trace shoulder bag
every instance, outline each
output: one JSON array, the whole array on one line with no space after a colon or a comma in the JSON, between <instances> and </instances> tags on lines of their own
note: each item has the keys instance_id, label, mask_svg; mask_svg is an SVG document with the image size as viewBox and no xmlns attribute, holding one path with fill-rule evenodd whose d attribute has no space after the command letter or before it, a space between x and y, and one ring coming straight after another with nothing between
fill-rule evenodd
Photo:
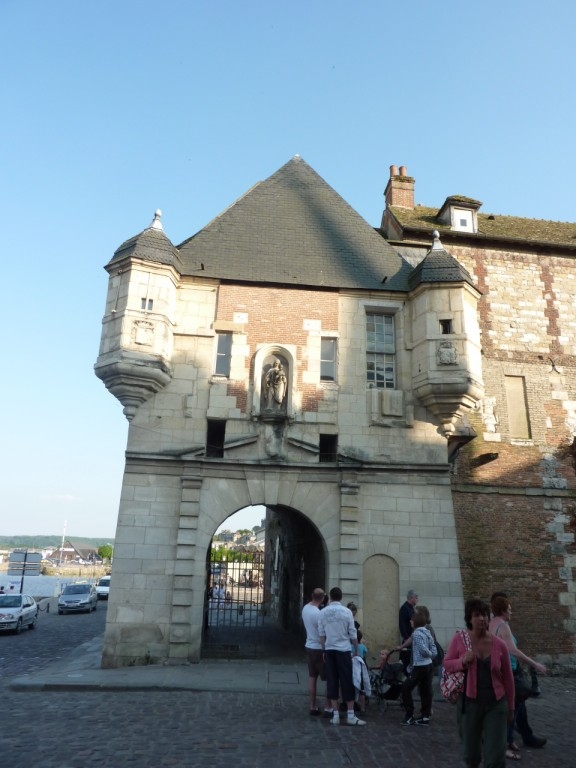
<instances>
[{"instance_id":1,"label":"shoulder bag","mask_svg":"<svg viewBox=\"0 0 576 768\"><path fill-rule=\"evenodd\" d=\"M454 672L449 672L443 667L442 677L440 683L440 690L443 697L450 703L455 703L464 691L467 671L461 670ZM468 632L464 630L457 630L462 638L467 651L471 651L471 645Z\"/></svg>"}]
</instances>

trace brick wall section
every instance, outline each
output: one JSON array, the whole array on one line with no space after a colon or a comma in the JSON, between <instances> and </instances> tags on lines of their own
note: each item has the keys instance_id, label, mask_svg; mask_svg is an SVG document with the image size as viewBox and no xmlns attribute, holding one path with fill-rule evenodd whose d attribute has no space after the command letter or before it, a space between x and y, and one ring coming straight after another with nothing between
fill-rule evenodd
<instances>
[{"instance_id":1,"label":"brick wall section","mask_svg":"<svg viewBox=\"0 0 576 768\"><path fill-rule=\"evenodd\" d=\"M273 342L282 345L294 345L297 349L297 388L302 394L302 404L305 411L316 412L324 394L322 389L303 382L303 373L308 368L304 353L311 331L304 327L304 320L318 321L322 331L338 332L338 293L330 292L252 286L223 285L219 288L216 320L233 322L235 313L247 313L248 320L244 327L250 358L255 354L258 345ZM228 394L237 397L237 406L245 414L247 406L247 394L244 383L231 381L228 386Z\"/></svg>"},{"instance_id":2,"label":"brick wall section","mask_svg":"<svg viewBox=\"0 0 576 768\"><path fill-rule=\"evenodd\" d=\"M244 382L230 381L227 386L227 395L235 397L236 401L236 406L242 413L246 413L248 400L248 392Z\"/></svg>"},{"instance_id":3,"label":"brick wall section","mask_svg":"<svg viewBox=\"0 0 576 768\"><path fill-rule=\"evenodd\" d=\"M573 298L576 293L576 263L572 258L544 256L537 252L504 252L494 249L464 247L450 244L445 247L471 272L482 295L479 306L480 322L483 334L483 347L485 354L499 356L511 359L518 355L530 355L537 361L539 355L561 356L561 364L570 364L569 357L576 355L576 309Z\"/></svg>"},{"instance_id":4,"label":"brick wall section","mask_svg":"<svg viewBox=\"0 0 576 768\"><path fill-rule=\"evenodd\" d=\"M555 356L563 353L563 346L560 341L561 331L560 332L559 313L555 288L555 282L553 270L554 264L550 258L540 258L541 278L544 290L544 296L546 303L546 308L544 312L548 320L548 336L550 340L550 351Z\"/></svg>"},{"instance_id":5,"label":"brick wall section","mask_svg":"<svg viewBox=\"0 0 576 768\"><path fill-rule=\"evenodd\" d=\"M519 645L527 654L546 654L549 648L567 654L574 653L573 637L565 631L564 623L569 617L568 608L559 604L558 596L565 588L559 578L558 573L563 564L563 558L550 553L550 537L544 531L554 515L542 509L541 498L499 495L493 497L469 493L456 493L454 494L456 527L458 534L464 594L466 598L479 595L488 600L493 591L505 591L510 597L513 608L513 628L518 637Z\"/></svg>"},{"instance_id":6,"label":"brick wall section","mask_svg":"<svg viewBox=\"0 0 576 768\"><path fill-rule=\"evenodd\" d=\"M449 245L448 249L473 275L483 295L479 304L485 396L495 399L496 430L491 432L483 419L482 406L468 418L478 436L460 451L454 468L453 495L465 598L477 594L488 599L493 591L504 590L510 595L514 607L513 628L520 641L520 647L530 654L545 654L551 647L559 654L574 654L576 649L574 629L576 614L573 576L576 548L574 544L576 477L571 447L576 427L576 369L574 365L576 330L576 271L573 259L532 253ZM504 376L524 376L531 435L523 444L511 439ZM499 454L495 460L488 460L490 454Z\"/></svg>"}]
</instances>

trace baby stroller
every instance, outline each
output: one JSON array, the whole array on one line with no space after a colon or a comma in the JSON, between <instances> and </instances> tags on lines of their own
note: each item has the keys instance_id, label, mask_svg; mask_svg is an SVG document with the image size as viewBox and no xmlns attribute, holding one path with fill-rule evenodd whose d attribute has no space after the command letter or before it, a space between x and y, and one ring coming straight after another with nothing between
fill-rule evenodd
<instances>
[{"instance_id":1,"label":"baby stroller","mask_svg":"<svg viewBox=\"0 0 576 768\"><path fill-rule=\"evenodd\" d=\"M370 673L370 681L373 700L377 702L380 709L384 712L389 701L396 701L400 698L403 680L405 679L404 668L402 662L398 661L391 661L391 657L398 651L392 651L388 655L382 668L371 668Z\"/></svg>"}]
</instances>

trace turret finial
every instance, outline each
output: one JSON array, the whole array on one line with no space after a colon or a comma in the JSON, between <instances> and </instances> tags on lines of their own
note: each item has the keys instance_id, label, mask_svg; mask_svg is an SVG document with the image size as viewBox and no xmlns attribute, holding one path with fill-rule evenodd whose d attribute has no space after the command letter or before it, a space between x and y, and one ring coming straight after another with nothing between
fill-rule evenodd
<instances>
[{"instance_id":1,"label":"turret finial","mask_svg":"<svg viewBox=\"0 0 576 768\"><path fill-rule=\"evenodd\" d=\"M432 250L443 250L443 246L440 240L439 230L434 230L432 234L433 234L433 239Z\"/></svg>"},{"instance_id":2,"label":"turret finial","mask_svg":"<svg viewBox=\"0 0 576 768\"><path fill-rule=\"evenodd\" d=\"M158 230L163 231L163 228L161 220L162 212L160 209L157 209L154 214L154 218L149 228Z\"/></svg>"}]
</instances>

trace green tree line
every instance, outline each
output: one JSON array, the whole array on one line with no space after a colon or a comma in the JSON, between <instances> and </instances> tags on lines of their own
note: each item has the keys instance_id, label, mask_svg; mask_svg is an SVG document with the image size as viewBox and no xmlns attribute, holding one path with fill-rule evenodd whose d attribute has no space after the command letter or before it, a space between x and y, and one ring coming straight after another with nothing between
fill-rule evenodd
<instances>
[{"instance_id":1,"label":"green tree line","mask_svg":"<svg viewBox=\"0 0 576 768\"><path fill-rule=\"evenodd\" d=\"M62 540L62 536L42 535L32 536L18 535L12 536L0 536L0 549L31 549L41 550L60 547ZM114 540L109 538L88 538L71 536L66 538L74 542L77 541L88 544L96 549L102 546L114 544Z\"/></svg>"}]
</instances>

